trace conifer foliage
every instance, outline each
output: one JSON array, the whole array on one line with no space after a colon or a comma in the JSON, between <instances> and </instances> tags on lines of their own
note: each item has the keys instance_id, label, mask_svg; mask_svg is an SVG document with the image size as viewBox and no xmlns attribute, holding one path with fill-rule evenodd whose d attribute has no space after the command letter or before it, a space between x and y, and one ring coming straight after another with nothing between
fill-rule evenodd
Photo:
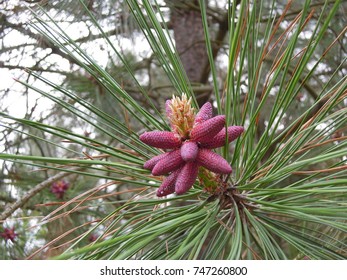
<instances>
[{"instance_id":1,"label":"conifer foliage","mask_svg":"<svg viewBox=\"0 0 347 280\"><path fill-rule=\"evenodd\" d=\"M15 151L8 147L0 155L5 167L7 193L16 188L18 196L5 205L0 220L5 221L1 230L0 246L6 248L3 258L11 257L11 250L23 249L21 258L101 259L346 259L347 146L346 136L347 93L346 56L339 56L339 63L330 68L339 51L342 55L346 28L337 24L343 17L343 1L324 1L318 4L310 1L225 1L224 7L214 6L213 1L186 1L192 5L165 6L164 2L125 0L120 10L128 15L121 20L123 30L129 30L148 44L148 58L132 55L118 43L128 37L108 32L93 7L80 0L78 4L80 15L91 31L90 35L112 55L106 67L98 59L95 50L78 39L61 23L64 9L53 14L38 6L32 9L31 29L47 41L55 52L62 54L80 68L59 80L28 68L30 79L17 79L29 96L35 92L59 109L63 117L14 116L0 111L1 123L14 139L24 139ZM170 24L170 14L177 16L182 12L183 17L198 16L205 47L201 83L189 80L191 71L181 59L188 56L178 52ZM75 87L81 76L87 84L83 89ZM21 193L24 177L31 188ZM26 238L35 238L29 247ZM182 37L176 36L176 44L180 44ZM38 143L42 149L32 149Z\"/></svg>"}]
</instances>

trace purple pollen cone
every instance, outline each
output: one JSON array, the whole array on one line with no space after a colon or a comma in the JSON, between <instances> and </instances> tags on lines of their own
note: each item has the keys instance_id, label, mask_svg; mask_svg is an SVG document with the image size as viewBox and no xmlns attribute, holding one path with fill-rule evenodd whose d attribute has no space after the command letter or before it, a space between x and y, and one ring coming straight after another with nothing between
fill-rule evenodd
<instances>
[{"instance_id":1,"label":"purple pollen cone","mask_svg":"<svg viewBox=\"0 0 347 280\"><path fill-rule=\"evenodd\" d=\"M232 169L227 161L221 156L215 153L208 149L199 149L199 152L197 158L197 163L215 173L228 174L232 172Z\"/></svg>"},{"instance_id":2,"label":"purple pollen cone","mask_svg":"<svg viewBox=\"0 0 347 280\"><path fill-rule=\"evenodd\" d=\"M181 145L181 141L179 136L172 132L166 131L153 131L151 132L145 132L141 135L140 136L140 140L146 144L157 148L166 149L170 149L179 148Z\"/></svg>"},{"instance_id":3,"label":"purple pollen cone","mask_svg":"<svg viewBox=\"0 0 347 280\"><path fill-rule=\"evenodd\" d=\"M224 145L226 141L226 130L224 127L220 132L209 141L200 145L204 148L212 149L224 146ZM228 130L228 141L229 143L233 141L237 138L243 133L244 129L242 126L229 126L227 132Z\"/></svg>"},{"instance_id":4,"label":"purple pollen cone","mask_svg":"<svg viewBox=\"0 0 347 280\"><path fill-rule=\"evenodd\" d=\"M203 143L208 142L217 134L218 134L225 125L225 116L223 115L219 115L214 117L199 124L193 128L190 135L192 140L194 141Z\"/></svg>"},{"instance_id":5,"label":"purple pollen cone","mask_svg":"<svg viewBox=\"0 0 347 280\"><path fill-rule=\"evenodd\" d=\"M180 169L171 173L169 176L164 179L161 185L158 189L156 194L157 194L158 197L166 196L175 192L175 183L178 175L181 170L182 169Z\"/></svg>"},{"instance_id":6,"label":"purple pollen cone","mask_svg":"<svg viewBox=\"0 0 347 280\"><path fill-rule=\"evenodd\" d=\"M15 231L15 228L13 227L11 228L4 228L4 230L1 234L0 232L0 237L4 238L5 241L12 240L10 241L15 242L15 240L18 235Z\"/></svg>"},{"instance_id":7,"label":"purple pollen cone","mask_svg":"<svg viewBox=\"0 0 347 280\"><path fill-rule=\"evenodd\" d=\"M161 154L156 156L145 162L143 167L146 169L152 170L158 161L159 161L170 154L170 152L166 152L168 153Z\"/></svg>"},{"instance_id":8,"label":"purple pollen cone","mask_svg":"<svg viewBox=\"0 0 347 280\"><path fill-rule=\"evenodd\" d=\"M183 165L184 163L183 159L182 159L180 150L178 149L168 153L165 157L158 161L152 170L152 174L155 176L162 175L166 174L177 169Z\"/></svg>"},{"instance_id":9,"label":"purple pollen cone","mask_svg":"<svg viewBox=\"0 0 347 280\"><path fill-rule=\"evenodd\" d=\"M213 117L213 105L209 102L204 104L196 115L191 104L191 99L188 99L186 95L182 94L181 98L173 96L172 100L167 100L165 104L165 110L171 126L171 131L158 131L146 132L140 135L140 140L146 144L157 148L170 150L146 161L143 167L150 170L153 176L167 175L158 189L156 193L158 197L166 196L173 193L180 195L186 193L193 185L197 178L199 167L201 166L217 174L230 174L232 169L228 162L221 156L211 151L211 149L217 148L236 139L244 132L244 128L240 126L233 126L225 127L226 119L225 115L220 115Z\"/></svg>"},{"instance_id":10,"label":"purple pollen cone","mask_svg":"<svg viewBox=\"0 0 347 280\"><path fill-rule=\"evenodd\" d=\"M182 159L187 162L190 162L195 160L198 154L199 149L197 143L195 142L187 141L183 143L180 150Z\"/></svg>"},{"instance_id":11,"label":"purple pollen cone","mask_svg":"<svg viewBox=\"0 0 347 280\"><path fill-rule=\"evenodd\" d=\"M212 116L213 111L212 104L209 102L207 102L201 107L195 118L194 125L200 124L201 123L211 118Z\"/></svg>"},{"instance_id":12,"label":"purple pollen cone","mask_svg":"<svg viewBox=\"0 0 347 280\"><path fill-rule=\"evenodd\" d=\"M198 164L195 162L187 162L181 170L177 177L175 185L175 191L179 196L179 194L183 194L186 192L191 188L195 181L197 177L198 173Z\"/></svg>"}]
</instances>

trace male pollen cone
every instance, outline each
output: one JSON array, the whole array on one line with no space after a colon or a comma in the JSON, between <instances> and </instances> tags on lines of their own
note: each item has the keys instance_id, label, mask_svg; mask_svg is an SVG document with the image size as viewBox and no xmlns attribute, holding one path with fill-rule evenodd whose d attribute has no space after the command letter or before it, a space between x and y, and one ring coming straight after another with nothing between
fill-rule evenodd
<instances>
[{"instance_id":1,"label":"male pollen cone","mask_svg":"<svg viewBox=\"0 0 347 280\"><path fill-rule=\"evenodd\" d=\"M215 153L208 149L199 149L199 152L197 158L197 162L204 167L215 173L228 174L232 172L232 169L227 161L221 156Z\"/></svg>"},{"instance_id":2,"label":"male pollen cone","mask_svg":"<svg viewBox=\"0 0 347 280\"><path fill-rule=\"evenodd\" d=\"M181 166L184 162L181 156L181 153L179 149L173 151L168 153L168 155L157 162L157 163L152 170L152 174L155 176L163 175L175 170Z\"/></svg>"},{"instance_id":3,"label":"male pollen cone","mask_svg":"<svg viewBox=\"0 0 347 280\"><path fill-rule=\"evenodd\" d=\"M152 170L157 163L162 159L166 157L170 154L170 152L166 152L168 153L160 154L158 155L145 162L143 167L146 169Z\"/></svg>"},{"instance_id":4,"label":"male pollen cone","mask_svg":"<svg viewBox=\"0 0 347 280\"><path fill-rule=\"evenodd\" d=\"M144 163L144 168L149 169L154 176L167 175L158 189L157 194L158 197L166 196L175 192L178 195L186 193L194 184L198 176L198 171L200 166L216 174L230 174L232 169L228 162L221 156L211 150L223 146L227 142L231 142L240 136L243 132L244 128L240 126L233 126L225 127L226 119L225 115L220 115L213 117L213 108L211 103L207 102L202 106L197 114L191 104L192 100L184 94L180 97L174 97L170 100L166 101L165 106L166 114L169 120L172 131L160 131L146 132L140 135L140 140L146 144L153 147L170 150L162 154L156 156Z\"/></svg>"},{"instance_id":5,"label":"male pollen cone","mask_svg":"<svg viewBox=\"0 0 347 280\"><path fill-rule=\"evenodd\" d=\"M187 141L183 143L180 150L182 159L187 162L194 161L196 158L199 150L198 146L196 142Z\"/></svg>"},{"instance_id":6,"label":"male pollen cone","mask_svg":"<svg viewBox=\"0 0 347 280\"><path fill-rule=\"evenodd\" d=\"M149 132L145 132L141 135L140 136L140 140L146 144L157 148L166 149L170 149L179 148L181 145L181 141L180 137L175 134L175 133L167 131L153 131Z\"/></svg>"},{"instance_id":7,"label":"male pollen cone","mask_svg":"<svg viewBox=\"0 0 347 280\"><path fill-rule=\"evenodd\" d=\"M199 166L196 162L187 162L183 167L179 174L178 174L175 185L175 191L179 196L179 194L183 194L189 190L192 186L194 183L196 179L198 174L198 170Z\"/></svg>"},{"instance_id":8,"label":"male pollen cone","mask_svg":"<svg viewBox=\"0 0 347 280\"><path fill-rule=\"evenodd\" d=\"M218 115L199 124L192 129L190 136L192 141L200 142L202 143L207 142L213 138L225 125L225 116L223 115Z\"/></svg>"},{"instance_id":9,"label":"male pollen cone","mask_svg":"<svg viewBox=\"0 0 347 280\"><path fill-rule=\"evenodd\" d=\"M220 132L207 142L201 144L201 147L211 149L213 149L224 146L226 142L226 128L224 127ZM228 134L228 144L236 139L243 133L244 129L242 126L230 126L227 128Z\"/></svg>"},{"instance_id":10,"label":"male pollen cone","mask_svg":"<svg viewBox=\"0 0 347 280\"><path fill-rule=\"evenodd\" d=\"M195 118L194 125L197 125L211 118L212 116L213 111L212 104L209 102L207 102L201 107Z\"/></svg>"},{"instance_id":11,"label":"male pollen cone","mask_svg":"<svg viewBox=\"0 0 347 280\"><path fill-rule=\"evenodd\" d=\"M170 174L169 176L164 179L161 185L157 190L157 196L159 197L166 196L175 192L175 185L177 178L178 174L180 173L181 169L178 169Z\"/></svg>"}]
</instances>

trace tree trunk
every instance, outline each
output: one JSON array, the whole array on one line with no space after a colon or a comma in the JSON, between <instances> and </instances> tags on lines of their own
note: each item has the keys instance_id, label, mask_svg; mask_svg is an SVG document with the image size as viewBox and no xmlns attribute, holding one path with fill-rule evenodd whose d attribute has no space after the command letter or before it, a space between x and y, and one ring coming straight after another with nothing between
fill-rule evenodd
<instances>
[{"instance_id":1,"label":"tree trunk","mask_svg":"<svg viewBox=\"0 0 347 280\"><path fill-rule=\"evenodd\" d=\"M171 6L171 22L174 33L176 48L180 56L184 68L191 83L201 83L202 74L205 72L204 67L208 62L208 58L206 50L201 14L198 8L199 6L197 1L186 1L178 0L180 1L175 1L173 6ZM197 101L200 101L199 96Z\"/></svg>"}]
</instances>

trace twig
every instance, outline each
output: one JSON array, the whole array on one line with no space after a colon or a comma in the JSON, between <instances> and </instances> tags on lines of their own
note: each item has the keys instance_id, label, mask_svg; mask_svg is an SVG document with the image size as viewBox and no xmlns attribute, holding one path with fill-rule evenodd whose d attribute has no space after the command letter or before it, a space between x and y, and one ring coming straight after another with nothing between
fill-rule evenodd
<instances>
[{"instance_id":1,"label":"twig","mask_svg":"<svg viewBox=\"0 0 347 280\"><path fill-rule=\"evenodd\" d=\"M40 183L30 190L26 195L19 199L14 203L6 207L4 211L0 215L0 221L2 222L8 218L11 215L19 208L23 207L29 200L45 188L51 185L56 181L70 174L70 172L65 171L57 174ZM74 168L76 169L71 169L71 171L74 171L80 168Z\"/></svg>"}]
</instances>

